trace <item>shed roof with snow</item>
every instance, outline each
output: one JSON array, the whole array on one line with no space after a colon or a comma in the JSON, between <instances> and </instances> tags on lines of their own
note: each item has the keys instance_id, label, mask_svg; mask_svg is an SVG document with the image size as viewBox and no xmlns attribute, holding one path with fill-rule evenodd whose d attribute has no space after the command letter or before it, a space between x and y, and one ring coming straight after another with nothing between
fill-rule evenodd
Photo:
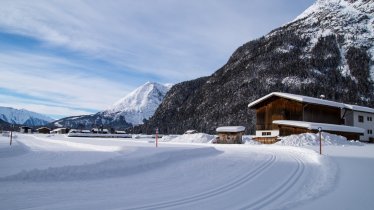
<instances>
[{"instance_id":1,"label":"shed roof with snow","mask_svg":"<svg viewBox=\"0 0 374 210\"><path fill-rule=\"evenodd\" d=\"M333 107L344 109L348 109L356 111L372 113L374 113L374 109L372 108L361 106L342 103L323 99L306 96L287 93L277 92L273 92L260 98L252 102L247 106L250 108L255 108L267 99L275 96L283 98L290 99L295 101L313 104L315 104Z\"/></svg>"},{"instance_id":2,"label":"shed roof with snow","mask_svg":"<svg viewBox=\"0 0 374 210\"><path fill-rule=\"evenodd\" d=\"M224 126L222 127L218 127L216 130L216 132L227 132L231 133L229 132L234 133L243 132L245 131L245 127L243 126Z\"/></svg>"}]
</instances>

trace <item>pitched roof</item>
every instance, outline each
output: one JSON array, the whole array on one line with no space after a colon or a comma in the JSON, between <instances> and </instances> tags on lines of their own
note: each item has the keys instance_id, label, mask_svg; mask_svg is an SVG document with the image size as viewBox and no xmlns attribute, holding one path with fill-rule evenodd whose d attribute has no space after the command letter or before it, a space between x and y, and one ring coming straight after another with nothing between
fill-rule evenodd
<instances>
[{"instance_id":1,"label":"pitched roof","mask_svg":"<svg viewBox=\"0 0 374 210\"><path fill-rule=\"evenodd\" d=\"M324 131L336 131L352 133L364 133L365 129L357 127L342 125L330 124L322 123L308 122L302 121L282 120L275 120L274 122L273 120L273 124L283 125L287 125L289 126L305 128L311 130L318 130L318 128L320 128Z\"/></svg>"},{"instance_id":2,"label":"pitched roof","mask_svg":"<svg viewBox=\"0 0 374 210\"><path fill-rule=\"evenodd\" d=\"M361 106L356 105L344 104L345 106L345 108L352 110L359 111L363 112L374 113L374 109L372 108Z\"/></svg>"},{"instance_id":3,"label":"pitched roof","mask_svg":"<svg viewBox=\"0 0 374 210\"><path fill-rule=\"evenodd\" d=\"M335 107L343 109L343 108L358 111L372 113L374 113L374 109L372 108L355 105L346 104L338 102L322 99L306 96L287 93L277 92L273 92L260 98L250 103L248 106L250 108L271 97L276 96L283 98L285 98L300 102L315 104L328 106L333 107Z\"/></svg>"}]
</instances>

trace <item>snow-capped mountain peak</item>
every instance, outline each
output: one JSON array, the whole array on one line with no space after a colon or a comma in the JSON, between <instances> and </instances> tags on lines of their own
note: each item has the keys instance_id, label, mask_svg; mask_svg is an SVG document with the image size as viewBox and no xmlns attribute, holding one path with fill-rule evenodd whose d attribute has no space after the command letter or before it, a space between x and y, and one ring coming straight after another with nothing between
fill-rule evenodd
<instances>
[{"instance_id":1,"label":"snow-capped mountain peak","mask_svg":"<svg viewBox=\"0 0 374 210\"><path fill-rule=\"evenodd\" d=\"M161 102L172 85L168 84L163 85L155 82L148 82L134 90L105 110L92 115L75 116L64 118L54 122L54 125L59 127L78 128L91 128L100 125L109 126L113 128L122 129L126 128L132 125L136 125L143 124L144 119L149 119L155 112Z\"/></svg>"},{"instance_id":2,"label":"snow-capped mountain peak","mask_svg":"<svg viewBox=\"0 0 374 210\"><path fill-rule=\"evenodd\" d=\"M168 91L172 87L169 84L165 85L153 82L148 82L143 85L139 87L115 103L108 109L103 112L105 116L114 116L114 118L125 117L126 122L130 123L134 125L142 124L144 119L148 119L152 116L159 105Z\"/></svg>"},{"instance_id":3,"label":"snow-capped mountain peak","mask_svg":"<svg viewBox=\"0 0 374 210\"><path fill-rule=\"evenodd\" d=\"M369 77L374 82L374 66L371 65L374 60L374 0L318 0L293 21L283 28L293 29L301 38L309 40L308 46L304 52L304 57L308 57L312 49L323 40L327 38L330 43L335 39L340 52L341 62L339 68L341 74L357 82L357 78L352 71L352 65L349 65L348 58L356 56L369 60ZM277 36L283 30L275 30L266 37ZM353 52L358 48L362 52Z\"/></svg>"},{"instance_id":4,"label":"snow-capped mountain peak","mask_svg":"<svg viewBox=\"0 0 374 210\"><path fill-rule=\"evenodd\" d=\"M315 3L295 19L294 23L297 23L298 20L302 21L304 26L314 26L318 25L318 27L308 27L308 30L304 31L306 36L314 35L311 41L316 43L316 39L333 34L341 36L341 42L345 51L349 46L362 47L367 48L369 53L374 57L373 37L374 37L374 0L317 0Z\"/></svg>"},{"instance_id":5,"label":"snow-capped mountain peak","mask_svg":"<svg viewBox=\"0 0 374 210\"><path fill-rule=\"evenodd\" d=\"M366 13L372 16L373 16L374 8L373 0L317 0L316 2L296 18L295 20L302 19L314 13L319 13L320 11L328 9L337 11L338 10L346 10L343 12L348 12L352 14L357 13Z\"/></svg>"},{"instance_id":6,"label":"snow-capped mountain peak","mask_svg":"<svg viewBox=\"0 0 374 210\"><path fill-rule=\"evenodd\" d=\"M0 119L6 122L13 124L36 126L43 125L53 121L54 119L51 118L47 116L34 112L23 109L16 109L8 107L0 107Z\"/></svg>"}]
</instances>

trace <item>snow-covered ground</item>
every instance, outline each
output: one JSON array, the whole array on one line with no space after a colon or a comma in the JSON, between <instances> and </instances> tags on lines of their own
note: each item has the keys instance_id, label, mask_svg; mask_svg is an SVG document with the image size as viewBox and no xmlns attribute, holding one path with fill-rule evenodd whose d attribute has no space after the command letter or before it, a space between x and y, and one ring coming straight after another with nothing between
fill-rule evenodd
<instances>
[{"instance_id":1,"label":"snow-covered ground","mask_svg":"<svg viewBox=\"0 0 374 210\"><path fill-rule=\"evenodd\" d=\"M18 134L10 148L9 137L0 136L0 209L176 209L372 209L374 202L371 198L374 190L374 185L371 179L374 175L374 145L355 143L342 144L340 140L334 140L335 144L325 144L323 148L324 155L320 156L317 152L319 147L314 144L302 145L302 147L289 146L295 140L284 141L278 145L260 145L252 144L250 138L246 136L246 144L238 145L228 145L206 144L215 137L205 134L197 134L167 137L159 142L159 147L155 149L154 138L127 139L85 138L75 137L71 138L61 135L24 135ZM297 137L304 141L310 137Z\"/></svg>"}]
</instances>

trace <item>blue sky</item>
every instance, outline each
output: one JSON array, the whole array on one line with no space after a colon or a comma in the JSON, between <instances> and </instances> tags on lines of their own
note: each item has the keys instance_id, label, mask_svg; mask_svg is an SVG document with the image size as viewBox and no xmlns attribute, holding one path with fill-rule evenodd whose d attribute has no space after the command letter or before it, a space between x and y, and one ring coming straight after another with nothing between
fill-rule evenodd
<instances>
[{"instance_id":1,"label":"blue sky","mask_svg":"<svg viewBox=\"0 0 374 210\"><path fill-rule=\"evenodd\" d=\"M291 21L314 2L313 0L207 0L203 1L157 0L120 1L116 0L95 1L63 0L41 0L37 1L3 0L0 5L0 106L23 108L57 118L67 116L93 113L105 109L134 89L148 81L163 83L176 83L209 75L225 64L231 54L242 44L266 34L273 29Z\"/></svg>"}]
</instances>

